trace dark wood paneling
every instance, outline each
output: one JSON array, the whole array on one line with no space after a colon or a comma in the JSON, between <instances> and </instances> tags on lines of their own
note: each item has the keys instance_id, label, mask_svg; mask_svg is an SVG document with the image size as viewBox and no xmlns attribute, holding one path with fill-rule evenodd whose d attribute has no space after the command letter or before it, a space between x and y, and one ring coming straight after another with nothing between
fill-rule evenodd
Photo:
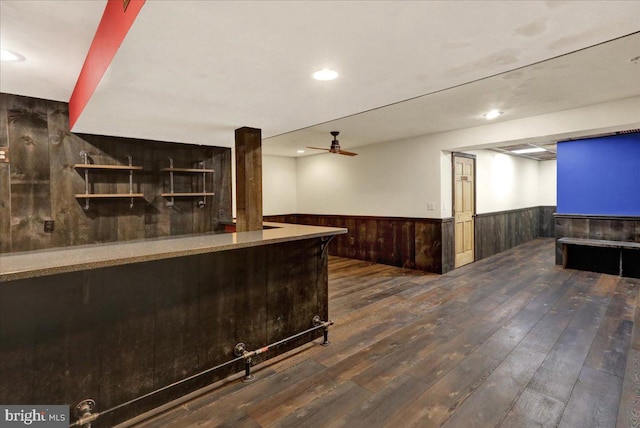
<instances>
[{"instance_id":1,"label":"dark wood paneling","mask_svg":"<svg viewBox=\"0 0 640 428\"><path fill-rule=\"evenodd\" d=\"M285 338L294 331L313 327L312 321L314 316L320 316L323 321L327 319L327 307L326 276L319 275L319 270L325 270L322 265L324 258L318 240L308 240L300 242L292 242L268 248L266 268L267 272L266 311L266 336L265 343L274 343ZM302 344L318 336L319 332L281 346L281 350L286 350Z\"/></svg>"},{"instance_id":2,"label":"dark wood paneling","mask_svg":"<svg viewBox=\"0 0 640 428\"><path fill-rule=\"evenodd\" d=\"M248 349L257 349L267 344L267 334L266 330L267 320L267 251L265 247L258 247L254 249L246 249L235 251L235 257L233 261L235 276L235 288L234 292L235 304L235 331L236 343L241 342L245 343ZM260 357L255 360L263 359Z\"/></svg>"},{"instance_id":3,"label":"dark wood paneling","mask_svg":"<svg viewBox=\"0 0 640 428\"><path fill-rule=\"evenodd\" d=\"M416 269L423 270L429 272L442 273L442 230L440 222L436 222L427 220L418 220L415 224L415 235Z\"/></svg>"},{"instance_id":4,"label":"dark wood paneling","mask_svg":"<svg viewBox=\"0 0 640 428\"><path fill-rule=\"evenodd\" d=\"M640 242L640 220L636 217L591 216L585 215L558 214L555 216L556 258L556 264L563 264L562 244L558 243L557 240L563 237L574 238L597 239L630 242ZM587 260L586 264L593 264L594 262ZM597 254L590 258L597 258ZM591 250L583 250L587 252Z\"/></svg>"},{"instance_id":5,"label":"dark wood paneling","mask_svg":"<svg viewBox=\"0 0 640 428\"><path fill-rule=\"evenodd\" d=\"M400 219L386 219L378 222L377 231L377 241L378 245L376 262L383 264L411 268L415 268L415 240L411 238L415 235L415 222L410 220Z\"/></svg>"},{"instance_id":6,"label":"dark wood paneling","mask_svg":"<svg viewBox=\"0 0 640 428\"><path fill-rule=\"evenodd\" d=\"M556 207L532 207L523 209L481 214L476 216L476 260L480 260L509 249L538 237L543 237L550 232L549 223L553 224L552 214Z\"/></svg>"},{"instance_id":7,"label":"dark wood paneling","mask_svg":"<svg viewBox=\"0 0 640 428\"><path fill-rule=\"evenodd\" d=\"M442 274L446 273L454 269L455 259L454 234L455 223L452 217L442 221Z\"/></svg>"},{"instance_id":8,"label":"dark wood paneling","mask_svg":"<svg viewBox=\"0 0 640 428\"><path fill-rule=\"evenodd\" d=\"M539 218L539 226L538 237L555 237L555 221L554 214L556 210L556 206L539 206L540 213Z\"/></svg>"},{"instance_id":9,"label":"dark wood paneling","mask_svg":"<svg viewBox=\"0 0 640 428\"><path fill-rule=\"evenodd\" d=\"M209 148L212 153L212 167L215 171L213 179L213 189L216 193L214 197L207 199L211 201L211 214L210 219L212 223L209 230L220 230L221 226L219 222L232 220L232 198L231 167L231 150L223 148Z\"/></svg>"},{"instance_id":10,"label":"dark wood paneling","mask_svg":"<svg viewBox=\"0 0 640 428\"><path fill-rule=\"evenodd\" d=\"M247 127L235 130L236 179L236 205L237 231L247 231L262 230L262 162L261 139L261 130Z\"/></svg>"},{"instance_id":11,"label":"dark wood paneling","mask_svg":"<svg viewBox=\"0 0 640 428\"><path fill-rule=\"evenodd\" d=\"M78 188L84 184L77 171L73 168L73 164L80 160L79 149L84 147L84 141L69 131L68 108L67 103L55 103L51 102L48 107L49 148L51 182L55 184L51 190L51 216L55 223L54 232L51 236L52 240L52 247L71 246L94 242L94 237L89 234L91 220L83 211L82 207L75 198L69 196L78 193Z\"/></svg>"},{"instance_id":12,"label":"dark wood paneling","mask_svg":"<svg viewBox=\"0 0 640 428\"><path fill-rule=\"evenodd\" d=\"M120 201L116 205L117 235L117 241L125 241L145 238L144 219L146 201L139 199L125 199ZM117 146L116 151L116 163L124 164L128 164L128 157L131 156L133 165L140 165L144 167L146 155L146 150L145 145L135 145L128 142ZM129 193L129 171L118 174L112 174L116 183L116 191L119 193ZM144 171L133 171L132 175L133 187L133 192L138 193L143 193Z\"/></svg>"},{"instance_id":13,"label":"dark wood paneling","mask_svg":"<svg viewBox=\"0 0 640 428\"><path fill-rule=\"evenodd\" d=\"M574 237L588 239L590 234L589 227L589 220L585 218L578 218L566 224L565 229L566 236L570 237Z\"/></svg>"},{"instance_id":14,"label":"dark wood paneling","mask_svg":"<svg viewBox=\"0 0 640 428\"><path fill-rule=\"evenodd\" d=\"M201 265L199 256L191 256L169 261L152 267L157 271L154 275L163 279L157 284L161 287L154 295L155 313L153 347L153 389L159 388L196 373L202 369L210 366L201 366L197 349L201 346L200 329L200 316L206 311L200 311L200 289L199 274ZM180 388L173 393L173 397L181 395L185 388ZM157 400L170 399L169 395Z\"/></svg>"},{"instance_id":15,"label":"dark wood paneling","mask_svg":"<svg viewBox=\"0 0 640 428\"><path fill-rule=\"evenodd\" d=\"M328 263L329 257L328 246L321 250L316 260L316 270L317 292L317 312L322 320L330 320L329 313L329 296L328 285L329 281L328 270Z\"/></svg>"},{"instance_id":16,"label":"dark wood paneling","mask_svg":"<svg viewBox=\"0 0 640 428\"><path fill-rule=\"evenodd\" d=\"M377 237L378 219L364 217L356 219L356 235L357 259L373 262L377 261Z\"/></svg>"},{"instance_id":17,"label":"dark wood paneling","mask_svg":"<svg viewBox=\"0 0 640 428\"><path fill-rule=\"evenodd\" d=\"M347 228L349 233L336 236L329 246L329 254L349 258L438 273L446 272L443 266L450 270L452 266L452 243L443 246L442 241L443 229L449 231L452 240L452 225L443 226L443 219L424 219L393 217L352 216L297 214L287 215L265 216L263 220L267 221ZM443 257L448 258L445 263Z\"/></svg>"},{"instance_id":18,"label":"dark wood paneling","mask_svg":"<svg viewBox=\"0 0 640 428\"><path fill-rule=\"evenodd\" d=\"M49 197L50 185L47 116L47 104L42 100L19 97L5 100L5 105L7 112L11 173L10 179L11 191L11 216L12 220L11 229L12 251L25 251L35 248L47 248L51 246L51 235L44 232L44 220L49 219L51 214Z\"/></svg>"},{"instance_id":19,"label":"dark wood paneling","mask_svg":"<svg viewBox=\"0 0 640 428\"><path fill-rule=\"evenodd\" d=\"M197 305L199 314L197 319L198 331L198 370L203 370L233 357L233 348L237 342L236 331L237 320L235 314L236 309L235 305L236 299L233 266L228 264L236 259L217 257L213 254L205 254L197 257L199 265L197 281L198 287ZM214 380L230 374L235 370L241 370L241 365L224 367L218 372L206 376L196 385L201 387Z\"/></svg>"},{"instance_id":20,"label":"dark wood paneling","mask_svg":"<svg viewBox=\"0 0 640 428\"><path fill-rule=\"evenodd\" d=\"M100 314L96 309L96 300L100 293L100 286L92 283L86 273L78 272L69 274L49 276L46 281L35 279L13 281L0 288L0 379L0 396L4 404L21 404L35 402L49 402L53 404L71 404L90 396L97 396L100 376L101 341Z\"/></svg>"},{"instance_id":21,"label":"dark wood paneling","mask_svg":"<svg viewBox=\"0 0 640 428\"><path fill-rule=\"evenodd\" d=\"M562 245L557 242L558 238L568 236L566 234L568 230L568 224L571 220L559 217L556 217L555 222L556 243L555 248L555 264L562 264L563 262Z\"/></svg>"},{"instance_id":22,"label":"dark wood paneling","mask_svg":"<svg viewBox=\"0 0 640 428\"><path fill-rule=\"evenodd\" d=\"M3 283L0 294L0 402L7 404L42 403L73 405L88 397L96 399L100 412L235 358L232 348L243 341L251 351L311 328L313 315L328 318L327 255L321 253L319 238L294 242L105 268ZM239 362L100 417L92 426L108 427L243 369L243 363ZM253 358L254 363L275 356L320 336L323 332L317 331Z\"/></svg>"},{"instance_id":23,"label":"dark wood paneling","mask_svg":"<svg viewBox=\"0 0 640 428\"><path fill-rule=\"evenodd\" d=\"M212 224L211 220L212 214L212 210L211 197L198 198L191 199L194 204L193 212L192 229L190 233L203 233L212 229ZM192 192L197 192L208 187L210 192L212 189L212 182L213 176L207 173L203 178L202 174L195 174L187 177ZM206 154L204 148L200 147L191 152L197 159L191 159L190 166L195 167L199 167L200 163L198 159L202 159L204 163L204 168L213 169L213 161L210 154Z\"/></svg>"},{"instance_id":24,"label":"dark wood paneling","mask_svg":"<svg viewBox=\"0 0 640 428\"><path fill-rule=\"evenodd\" d=\"M619 217L576 215L557 214L555 219L556 227L556 238L566 237L575 238L603 239L608 240L634 242L640 242L640 220L636 217ZM561 244L556 245L557 264L562 263Z\"/></svg>"},{"instance_id":25,"label":"dark wood paneling","mask_svg":"<svg viewBox=\"0 0 640 428\"><path fill-rule=\"evenodd\" d=\"M322 226L343 227L349 229L347 234L337 236L329 246L330 254L338 256L437 273L446 273L453 269L454 259L454 222L450 219L439 219L388 217L293 214L264 217L265 221L305 224ZM553 213L556 207L534 207L523 209L484 214L476 216L476 260L480 260L536 238L542 233L549 233L549 223L554 224Z\"/></svg>"},{"instance_id":26,"label":"dark wood paneling","mask_svg":"<svg viewBox=\"0 0 640 428\"><path fill-rule=\"evenodd\" d=\"M337 217L331 217L327 225L334 227L341 227L347 229L349 233L335 236L329 247L329 252L333 255L339 254L345 257L356 259L357 255L357 250L356 241L357 237L356 220L355 218L344 218L335 216ZM297 221L295 216L291 219L292 223ZM314 224L313 220L309 220L306 224Z\"/></svg>"},{"instance_id":27,"label":"dark wood paneling","mask_svg":"<svg viewBox=\"0 0 640 428\"><path fill-rule=\"evenodd\" d=\"M220 220L231 220L231 149L134 139L70 133L67 103L43 100L0 93L0 145L10 145L10 164L0 163L0 252L23 251L48 248L218 231ZM84 211L84 200L77 200L74 195L85 191L84 171L74 169L72 165L83 162L80 151L87 151L94 163L127 165L127 156L131 154L133 164L143 166L144 171L134 171L134 191L144 193L144 199L135 199L133 208L129 207L130 199L106 200L91 200L89 210ZM217 192L214 197L209 196L205 207L199 209L198 198L179 198L174 208L166 207L167 200L159 195L168 189L168 173L159 171L168 166L168 157L174 158L176 165L190 167L203 159L207 167L216 171L210 178L207 190ZM93 192L129 192L129 176L127 170L118 172L90 170L90 187ZM201 176L176 175L176 186L184 186L185 191L199 191ZM50 219L55 221L54 233L44 233L44 221Z\"/></svg>"},{"instance_id":28,"label":"dark wood paneling","mask_svg":"<svg viewBox=\"0 0 640 428\"><path fill-rule=\"evenodd\" d=\"M11 252L11 207L10 203L11 199L10 170L9 163L0 162L0 253ZM8 124L6 104L6 99L0 96L0 147L8 147Z\"/></svg>"}]
</instances>

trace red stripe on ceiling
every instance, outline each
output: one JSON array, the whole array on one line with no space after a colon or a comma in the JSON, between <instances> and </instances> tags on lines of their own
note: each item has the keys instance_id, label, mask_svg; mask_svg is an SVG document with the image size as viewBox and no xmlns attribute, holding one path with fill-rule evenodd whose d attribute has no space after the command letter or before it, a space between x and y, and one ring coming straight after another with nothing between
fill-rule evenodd
<instances>
[{"instance_id":1,"label":"red stripe on ceiling","mask_svg":"<svg viewBox=\"0 0 640 428\"><path fill-rule=\"evenodd\" d=\"M146 0L108 0L106 7L82 68L69 102L69 111L70 127L73 127L98 85Z\"/></svg>"}]
</instances>

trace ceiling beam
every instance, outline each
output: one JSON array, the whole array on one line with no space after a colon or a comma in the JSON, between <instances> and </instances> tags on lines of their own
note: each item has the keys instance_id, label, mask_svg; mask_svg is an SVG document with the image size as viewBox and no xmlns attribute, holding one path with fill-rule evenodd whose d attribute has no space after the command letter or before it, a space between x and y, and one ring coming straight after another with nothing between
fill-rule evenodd
<instances>
[{"instance_id":1,"label":"ceiling beam","mask_svg":"<svg viewBox=\"0 0 640 428\"><path fill-rule=\"evenodd\" d=\"M89 50L83 66L69 101L69 113L70 125L72 129L87 103L93 94L141 9L146 0L109 0Z\"/></svg>"}]
</instances>

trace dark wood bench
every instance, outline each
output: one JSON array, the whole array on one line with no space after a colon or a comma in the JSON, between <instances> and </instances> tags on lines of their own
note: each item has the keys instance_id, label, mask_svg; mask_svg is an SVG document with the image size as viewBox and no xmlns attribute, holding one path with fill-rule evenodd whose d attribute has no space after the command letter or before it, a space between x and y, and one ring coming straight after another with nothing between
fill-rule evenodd
<instances>
[{"instance_id":1,"label":"dark wood bench","mask_svg":"<svg viewBox=\"0 0 640 428\"><path fill-rule=\"evenodd\" d=\"M637 277L640 266L640 253L631 257L627 256L626 250L640 250L640 243L623 241L577 238L572 238L564 237L558 239L558 243L562 244L563 264L563 268L571 267L569 250L570 246L591 247L605 249L611 249L616 254L610 254L608 258L615 258L617 261L617 273L622 276L632 276ZM606 254L601 252L598 254ZM631 275L626 275L627 272Z\"/></svg>"}]
</instances>

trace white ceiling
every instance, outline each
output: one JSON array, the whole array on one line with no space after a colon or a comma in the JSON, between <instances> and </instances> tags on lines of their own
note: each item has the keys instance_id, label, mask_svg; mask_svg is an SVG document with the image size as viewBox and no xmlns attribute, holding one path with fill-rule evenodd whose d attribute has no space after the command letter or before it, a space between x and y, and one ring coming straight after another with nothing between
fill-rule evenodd
<instances>
[{"instance_id":1,"label":"white ceiling","mask_svg":"<svg viewBox=\"0 0 640 428\"><path fill-rule=\"evenodd\" d=\"M78 132L233 147L233 130L243 126L262 128L264 153L296 156L299 146L330 144L329 130L341 130L340 141L344 149L481 124L481 113L493 107L506 111L499 121L640 95L639 67L628 60L640 54L638 35L572 54L566 54L640 31L640 1L454 1L277 1L170 1L148 0L73 130ZM106 1L62 0L26 1L0 0L0 42L3 48L16 51L27 58L21 63L1 63L0 91L68 102ZM310 78L313 72L327 65L341 74L334 82L319 82Z\"/></svg>"},{"instance_id":2,"label":"white ceiling","mask_svg":"<svg viewBox=\"0 0 640 428\"><path fill-rule=\"evenodd\" d=\"M14 1L0 0L0 47L19 53L25 57L25 61L14 63L0 62L0 92L68 102L106 5L106 0L89 1L83 0L53 1Z\"/></svg>"},{"instance_id":3,"label":"white ceiling","mask_svg":"<svg viewBox=\"0 0 640 428\"><path fill-rule=\"evenodd\" d=\"M640 95L640 64L632 63L629 59L640 55L640 32L576 52L511 71L381 108L316 125L265 140L263 150L282 156L291 156L300 149L305 149L305 155L317 153L304 146L328 146L331 139L330 131L335 129L341 131L340 140L341 148L350 149L367 144L379 143L488 124L482 113L495 108L505 113L493 122L516 119L591 105ZM537 144L546 144L552 141L538 141ZM488 144L497 147L504 143Z\"/></svg>"}]
</instances>

